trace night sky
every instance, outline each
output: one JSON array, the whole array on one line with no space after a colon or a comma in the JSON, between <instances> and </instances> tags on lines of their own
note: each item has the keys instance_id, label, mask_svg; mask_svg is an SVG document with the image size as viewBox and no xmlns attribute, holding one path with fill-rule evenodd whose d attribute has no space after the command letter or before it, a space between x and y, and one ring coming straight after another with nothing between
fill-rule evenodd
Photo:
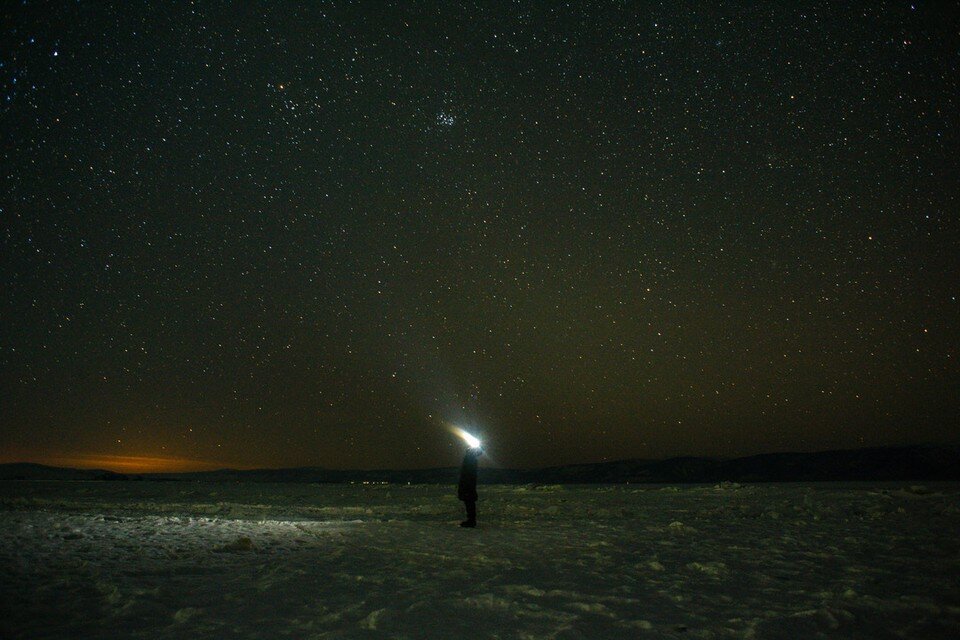
<instances>
[{"instance_id":1,"label":"night sky","mask_svg":"<svg viewBox=\"0 0 960 640\"><path fill-rule=\"evenodd\" d=\"M0 20L0 461L22 460L148 469L319 465L334 468L404 468L456 464L464 446L444 428L452 423L482 433L493 464L519 467L682 455L736 456L760 452L957 441L960 386L957 339L960 334L960 135L960 34L946 3L829 3L438 2L5 3Z\"/></svg>"}]
</instances>

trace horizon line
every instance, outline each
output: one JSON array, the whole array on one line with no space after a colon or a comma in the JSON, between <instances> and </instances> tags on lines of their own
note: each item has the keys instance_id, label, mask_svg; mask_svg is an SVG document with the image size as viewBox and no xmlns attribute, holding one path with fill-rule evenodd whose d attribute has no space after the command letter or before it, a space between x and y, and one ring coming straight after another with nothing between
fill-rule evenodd
<instances>
[{"instance_id":1,"label":"horizon line","mask_svg":"<svg viewBox=\"0 0 960 640\"><path fill-rule=\"evenodd\" d=\"M258 466L240 465L217 461L208 461L188 458L156 456L123 456L107 454L76 454L69 455L46 456L30 459L8 459L0 464L34 464L67 470L106 471L115 473L139 475L162 474L187 474L222 471L254 472L261 471L278 471L302 469L321 469L325 471L364 472L409 472L451 468L446 466L430 466L405 469L397 468L335 468L318 465L274 466ZM882 449L933 447L959 447L958 443L926 443L880 445L807 451L797 450L781 450L733 456L715 456L684 454L671 455L657 458L639 457L577 462L531 467L507 467L491 466L487 468L509 470L534 470L586 465L612 464L635 461L664 461L682 458L696 458L710 460L728 461L765 455L796 454L811 454Z\"/></svg>"}]
</instances>

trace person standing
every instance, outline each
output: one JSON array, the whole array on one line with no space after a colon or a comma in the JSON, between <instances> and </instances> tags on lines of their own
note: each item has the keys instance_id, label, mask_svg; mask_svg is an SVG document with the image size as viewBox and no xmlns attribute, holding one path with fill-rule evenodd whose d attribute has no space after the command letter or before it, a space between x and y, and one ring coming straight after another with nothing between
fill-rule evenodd
<instances>
[{"instance_id":1,"label":"person standing","mask_svg":"<svg viewBox=\"0 0 960 640\"><path fill-rule=\"evenodd\" d=\"M468 519L460 523L460 527L476 528L476 504L478 497L477 491L478 457L483 454L481 447L471 447L466 452L461 467L458 488L458 499L464 502Z\"/></svg>"}]
</instances>

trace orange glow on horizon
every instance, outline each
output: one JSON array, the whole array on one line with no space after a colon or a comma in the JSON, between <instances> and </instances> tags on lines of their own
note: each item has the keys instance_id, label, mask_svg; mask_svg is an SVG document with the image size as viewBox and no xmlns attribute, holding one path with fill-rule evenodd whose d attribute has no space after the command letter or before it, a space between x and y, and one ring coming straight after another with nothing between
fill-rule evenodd
<instances>
[{"instance_id":1,"label":"orange glow on horizon","mask_svg":"<svg viewBox=\"0 0 960 640\"><path fill-rule=\"evenodd\" d=\"M129 456L102 454L75 454L77 455L35 457L27 460L22 459L17 461L28 461L51 466L84 469L99 469L122 473L168 473L202 471L207 471L227 468L240 469L248 467L217 462L171 457Z\"/></svg>"}]
</instances>

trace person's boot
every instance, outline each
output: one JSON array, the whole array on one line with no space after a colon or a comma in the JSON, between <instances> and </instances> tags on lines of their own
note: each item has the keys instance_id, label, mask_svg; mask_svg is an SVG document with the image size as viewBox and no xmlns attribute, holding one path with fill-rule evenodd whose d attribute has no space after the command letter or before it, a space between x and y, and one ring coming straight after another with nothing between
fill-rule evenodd
<instances>
[{"instance_id":1,"label":"person's boot","mask_svg":"<svg viewBox=\"0 0 960 640\"><path fill-rule=\"evenodd\" d=\"M476 521L474 520L466 520L460 523L461 528L462 527L469 528L475 528L476 526Z\"/></svg>"}]
</instances>

